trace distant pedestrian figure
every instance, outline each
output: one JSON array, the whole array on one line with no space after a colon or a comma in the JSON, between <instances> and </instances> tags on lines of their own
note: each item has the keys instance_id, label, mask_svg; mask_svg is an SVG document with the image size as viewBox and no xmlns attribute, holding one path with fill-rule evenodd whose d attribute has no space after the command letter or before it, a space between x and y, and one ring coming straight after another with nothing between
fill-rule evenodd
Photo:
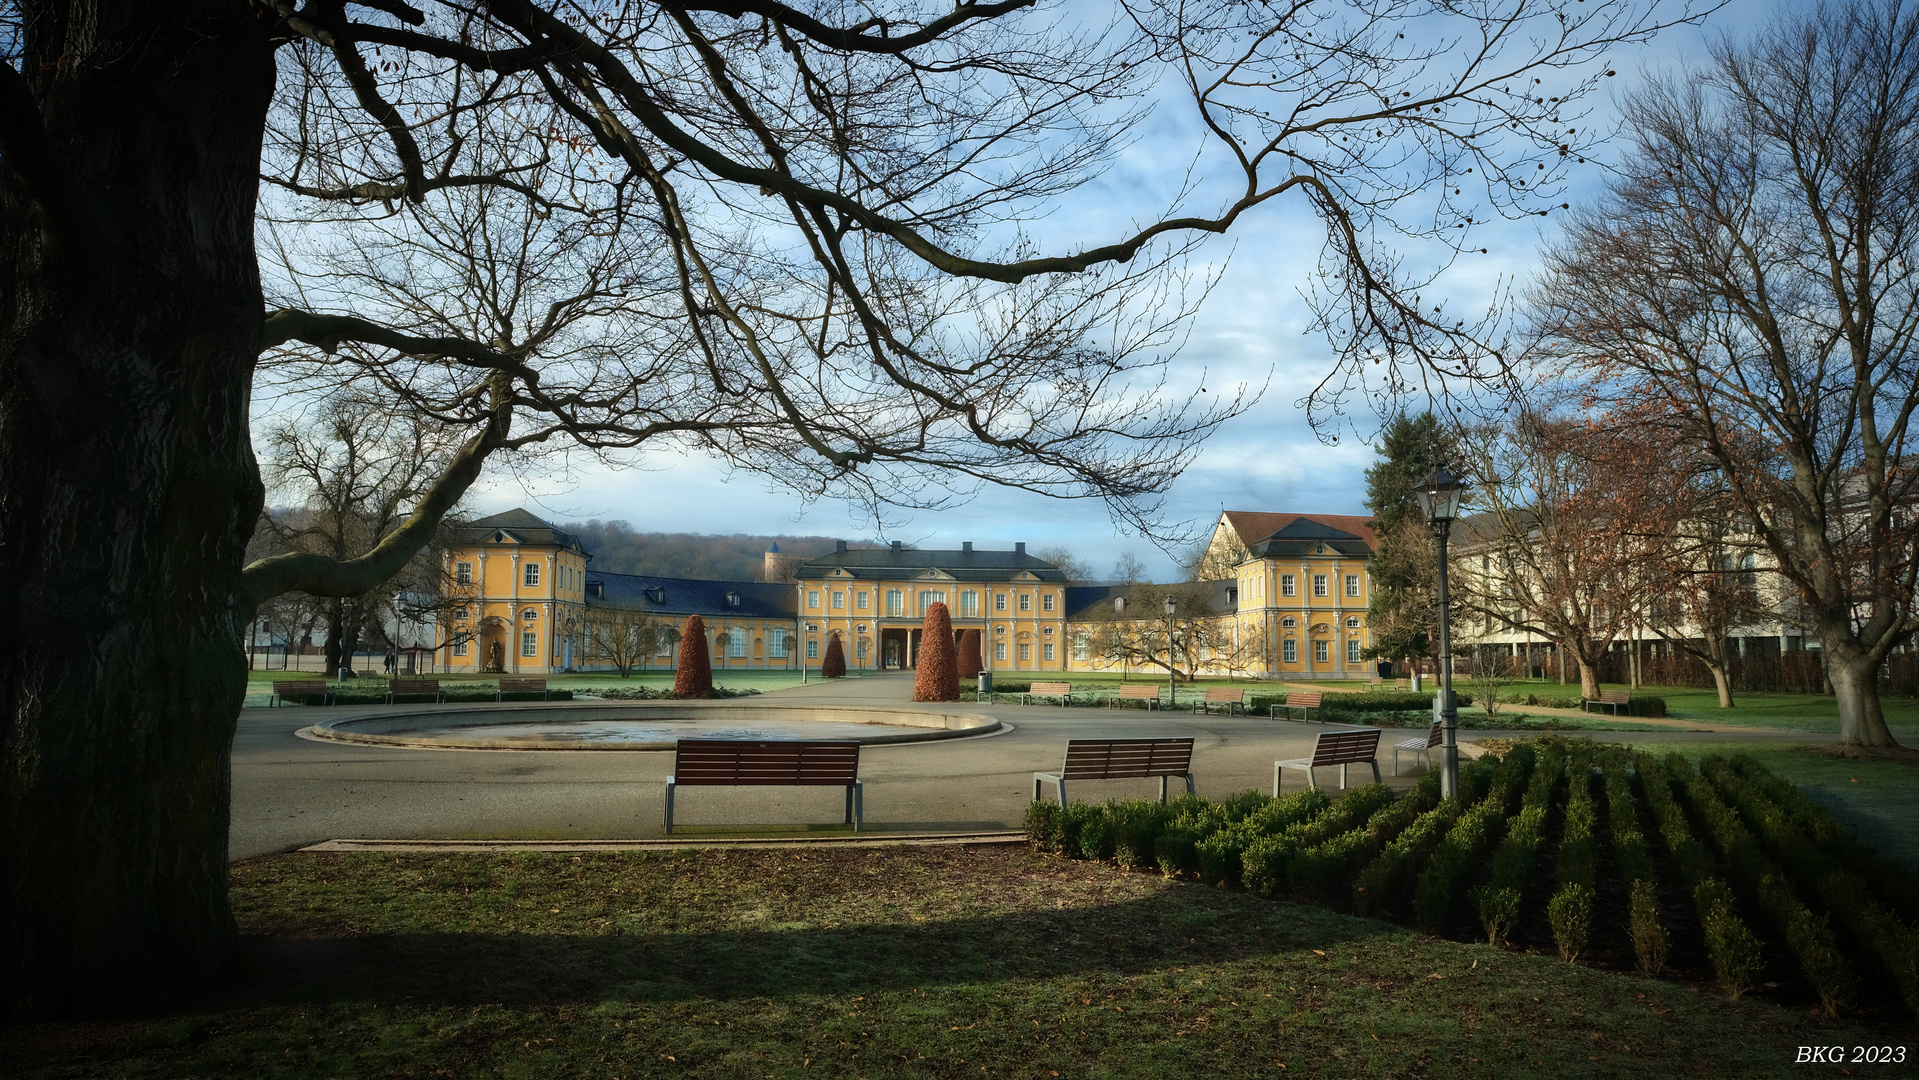
<instances>
[{"instance_id":1,"label":"distant pedestrian figure","mask_svg":"<svg viewBox=\"0 0 1919 1080\"><path fill-rule=\"evenodd\" d=\"M384 657L384 667L386 672L389 677L395 674L397 667L397 650L390 645Z\"/></svg>"}]
</instances>

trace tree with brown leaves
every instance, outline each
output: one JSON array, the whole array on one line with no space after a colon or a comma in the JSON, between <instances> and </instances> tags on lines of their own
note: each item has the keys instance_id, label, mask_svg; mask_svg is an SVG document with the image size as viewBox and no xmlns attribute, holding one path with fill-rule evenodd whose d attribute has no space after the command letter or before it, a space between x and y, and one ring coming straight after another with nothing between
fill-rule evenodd
<instances>
[{"instance_id":1,"label":"tree with brown leaves","mask_svg":"<svg viewBox=\"0 0 1919 1080\"><path fill-rule=\"evenodd\" d=\"M959 693L955 649L949 611L945 602L931 603L924 618L916 672L913 701L957 701Z\"/></svg>"},{"instance_id":2,"label":"tree with brown leaves","mask_svg":"<svg viewBox=\"0 0 1919 1080\"><path fill-rule=\"evenodd\" d=\"M957 663L957 673L961 678L977 676L984 668L982 645L983 641L981 631L976 628L969 628L961 632L958 648Z\"/></svg>"},{"instance_id":3,"label":"tree with brown leaves","mask_svg":"<svg viewBox=\"0 0 1919 1080\"><path fill-rule=\"evenodd\" d=\"M841 635L837 633L829 634L827 646L821 665L821 676L827 678L838 678L846 676L847 668Z\"/></svg>"},{"instance_id":4,"label":"tree with brown leaves","mask_svg":"<svg viewBox=\"0 0 1919 1080\"><path fill-rule=\"evenodd\" d=\"M681 645L674 686L674 696L683 699L706 699L714 696L709 647L703 620L698 614L688 616L681 637Z\"/></svg>"}]
</instances>

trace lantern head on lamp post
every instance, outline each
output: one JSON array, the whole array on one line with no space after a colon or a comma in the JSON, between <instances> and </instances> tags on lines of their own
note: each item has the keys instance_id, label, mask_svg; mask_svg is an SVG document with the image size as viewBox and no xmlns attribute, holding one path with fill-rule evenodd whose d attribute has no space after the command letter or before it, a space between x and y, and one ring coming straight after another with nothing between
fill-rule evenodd
<instances>
[{"instance_id":1,"label":"lantern head on lamp post","mask_svg":"<svg viewBox=\"0 0 1919 1080\"><path fill-rule=\"evenodd\" d=\"M1431 473L1420 483L1416 491L1422 510L1437 539L1439 632L1440 713L1443 730L1442 753L1442 798L1459 798L1459 780L1457 732L1457 703L1452 691L1447 544L1451 524L1457 518L1466 484L1448 470L1443 462L1438 462Z\"/></svg>"}]
</instances>

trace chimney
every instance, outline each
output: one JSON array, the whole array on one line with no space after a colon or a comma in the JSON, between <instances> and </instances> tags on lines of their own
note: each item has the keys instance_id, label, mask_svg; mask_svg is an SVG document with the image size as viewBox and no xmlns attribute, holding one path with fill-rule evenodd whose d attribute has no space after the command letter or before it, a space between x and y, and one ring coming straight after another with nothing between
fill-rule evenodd
<instances>
[{"instance_id":1,"label":"chimney","mask_svg":"<svg viewBox=\"0 0 1919 1080\"><path fill-rule=\"evenodd\" d=\"M1015 547L1015 554L1023 556L1026 554L1026 544L1023 542L1016 542Z\"/></svg>"},{"instance_id":2,"label":"chimney","mask_svg":"<svg viewBox=\"0 0 1919 1080\"><path fill-rule=\"evenodd\" d=\"M963 552L971 553L973 550L973 544L970 540L963 543L962 548Z\"/></svg>"},{"instance_id":3,"label":"chimney","mask_svg":"<svg viewBox=\"0 0 1919 1080\"><path fill-rule=\"evenodd\" d=\"M847 542L844 540L836 540L836 553L843 553L847 551Z\"/></svg>"},{"instance_id":4,"label":"chimney","mask_svg":"<svg viewBox=\"0 0 1919 1080\"><path fill-rule=\"evenodd\" d=\"M898 540L893 540L890 545L892 551L896 556L902 552L902 542Z\"/></svg>"}]
</instances>

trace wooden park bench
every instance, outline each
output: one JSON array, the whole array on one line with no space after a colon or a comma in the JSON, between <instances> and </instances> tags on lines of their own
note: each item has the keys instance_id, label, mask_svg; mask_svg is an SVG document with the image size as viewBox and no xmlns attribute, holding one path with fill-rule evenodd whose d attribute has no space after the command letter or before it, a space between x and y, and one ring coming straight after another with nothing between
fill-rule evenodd
<instances>
[{"instance_id":1,"label":"wooden park bench","mask_svg":"<svg viewBox=\"0 0 1919 1080\"><path fill-rule=\"evenodd\" d=\"M1394 682L1394 691L1409 691L1409 680L1406 678L1396 678Z\"/></svg>"},{"instance_id":2,"label":"wooden park bench","mask_svg":"<svg viewBox=\"0 0 1919 1080\"><path fill-rule=\"evenodd\" d=\"M665 834L673 834L675 795L677 786L812 786L845 788L845 819L858 833L863 825L863 786L857 775L860 743L850 740L816 741L793 740L763 741L717 739L678 739L673 774L667 777L665 788Z\"/></svg>"},{"instance_id":3,"label":"wooden park bench","mask_svg":"<svg viewBox=\"0 0 1919 1080\"><path fill-rule=\"evenodd\" d=\"M1054 784L1061 806L1067 805L1065 781L1116 779L1138 777L1160 777L1160 801L1167 802L1169 777L1183 777L1188 794L1194 793L1194 779L1190 768L1194 741L1192 736L1102 740L1068 740L1063 767L1056 773L1034 772L1034 800L1040 799L1045 782Z\"/></svg>"},{"instance_id":4,"label":"wooden park bench","mask_svg":"<svg viewBox=\"0 0 1919 1080\"><path fill-rule=\"evenodd\" d=\"M543 701L551 700L546 678L528 677L501 677L496 690L496 701L503 701L503 695L508 692L523 693L539 693Z\"/></svg>"},{"instance_id":5,"label":"wooden park bench","mask_svg":"<svg viewBox=\"0 0 1919 1080\"><path fill-rule=\"evenodd\" d=\"M1394 763L1393 772L1395 776L1400 775L1399 757L1402 752L1415 754L1422 758L1426 767L1431 768L1430 751L1443 743L1443 722L1435 720L1430 726L1428 735L1423 738L1417 738L1400 741L1394 744Z\"/></svg>"},{"instance_id":6,"label":"wooden park bench","mask_svg":"<svg viewBox=\"0 0 1919 1080\"><path fill-rule=\"evenodd\" d=\"M1307 719L1309 712L1317 710L1322 711L1323 691L1290 691L1284 703L1274 704L1269 709L1269 717L1278 718L1278 711L1284 709L1289 712L1294 709L1300 709L1302 721ZM1290 715L1286 718L1291 719Z\"/></svg>"},{"instance_id":7,"label":"wooden park bench","mask_svg":"<svg viewBox=\"0 0 1919 1080\"><path fill-rule=\"evenodd\" d=\"M1030 704L1033 697L1058 697L1062 706L1068 705L1072 685L1067 682L1033 682L1027 691L1021 694L1021 704Z\"/></svg>"},{"instance_id":8,"label":"wooden park bench","mask_svg":"<svg viewBox=\"0 0 1919 1080\"><path fill-rule=\"evenodd\" d=\"M1207 711L1214 705L1225 705L1229 715L1233 715L1235 711L1244 708L1246 704L1246 691L1225 687L1206 688L1204 699L1193 703L1194 712Z\"/></svg>"},{"instance_id":9,"label":"wooden park bench","mask_svg":"<svg viewBox=\"0 0 1919 1080\"><path fill-rule=\"evenodd\" d=\"M1377 691L1383 689L1383 678L1376 676L1369 681L1368 686L1369 691Z\"/></svg>"},{"instance_id":10,"label":"wooden park bench","mask_svg":"<svg viewBox=\"0 0 1919 1080\"><path fill-rule=\"evenodd\" d=\"M444 701L444 693L437 679L408 678L395 678L390 680L385 704L394 704L397 695L434 695L436 704Z\"/></svg>"},{"instance_id":11,"label":"wooden park bench","mask_svg":"<svg viewBox=\"0 0 1919 1080\"><path fill-rule=\"evenodd\" d=\"M1144 702L1147 709L1159 708L1160 702L1160 692L1157 685L1127 683L1120 686L1117 695L1109 700L1109 706L1117 706L1128 700L1138 700Z\"/></svg>"},{"instance_id":12,"label":"wooden park bench","mask_svg":"<svg viewBox=\"0 0 1919 1080\"><path fill-rule=\"evenodd\" d=\"M1630 693L1625 691L1603 691L1598 699L1586 699L1582 701L1582 711L1591 711L1585 707L1595 705L1603 707L1611 707L1616 716L1621 709L1629 709L1631 698Z\"/></svg>"},{"instance_id":13,"label":"wooden park bench","mask_svg":"<svg viewBox=\"0 0 1919 1080\"><path fill-rule=\"evenodd\" d=\"M272 682L272 693L269 699L269 706L273 707L286 700L299 699L303 704L312 697L321 697L326 705L334 705L335 693L323 680L304 679L300 680L276 680Z\"/></svg>"},{"instance_id":14,"label":"wooden park bench","mask_svg":"<svg viewBox=\"0 0 1919 1080\"><path fill-rule=\"evenodd\" d=\"M1337 764L1341 769L1341 789L1347 786L1347 766L1353 763L1366 763L1371 765L1376 783L1381 779L1376 758L1381 729L1371 728L1321 732L1317 737L1312 757L1274 762L1274 796L1279 797L1282 770L1289 768L1301 769L1306 772L1310 787L1316 788L1315 768Z\"/></svg>"}]
</instances>

